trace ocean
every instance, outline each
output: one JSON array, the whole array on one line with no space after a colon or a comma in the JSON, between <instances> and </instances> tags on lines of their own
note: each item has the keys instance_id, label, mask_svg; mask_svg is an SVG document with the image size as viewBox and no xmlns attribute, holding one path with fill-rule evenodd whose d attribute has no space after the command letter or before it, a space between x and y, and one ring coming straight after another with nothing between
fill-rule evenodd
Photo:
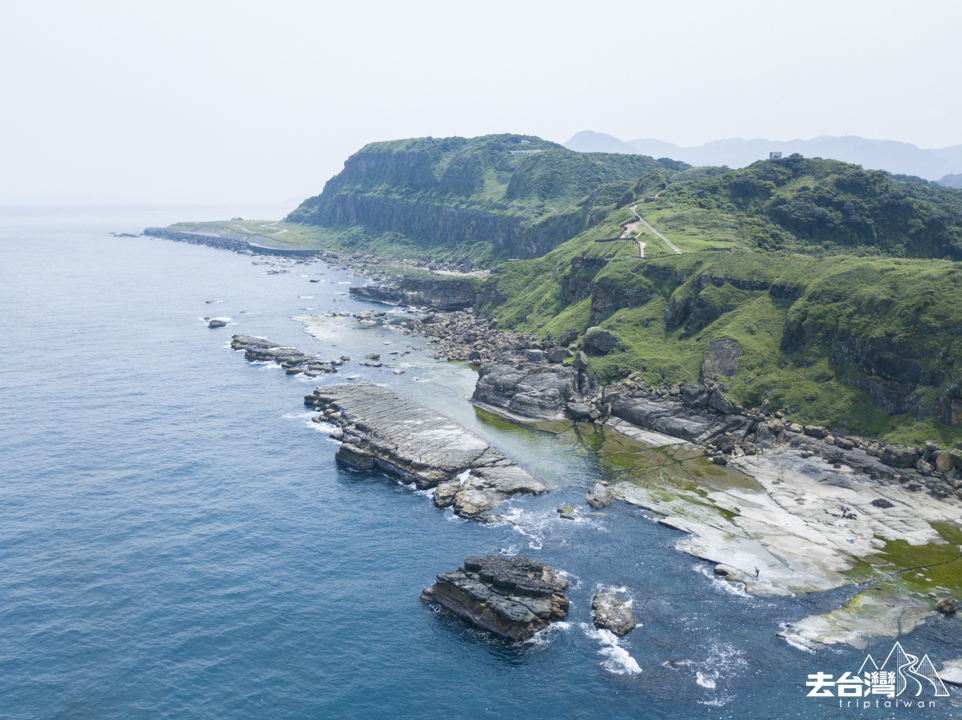
<instances>
[{"instance_id":1,"label":"ocean","mask_svg":"<svg viewBox=\"0 0 962 720\"><path fill-rule=\"evenodd\" d=\"M885 657L894 641L875 642L864 651L841 645L811 654L775 636L784 623L837 606L854 588L790 598L750 596L712 574L712 566L676 550L679 534L637 508L618 504L570 522L555 512L565 502L578 506L594 480L611 472L580 434L519 426L474 410L468 401L476 375L468 365L433 359L426 340L380 327L361 328L350 318L329 318L320 339L307 335L297 316L393 309L356 302L346 292L364 278L321 264L259 258L159 239L111 236L186 219L218 219L239 213L224 208L0 208L0 304L7 347L0 372L0 718L391 718L459 717L520 719L962 717L959 690L924 707L884 707L885 698L810 697L809 675L857 672L867 654ZM464 424L554 486L551 494L512 500L501 511L514 522L483 525L434 508L429 495L378 474L344 470L333 460L337 446L302 403L315 385L349 382L348 375L382 384ZM522 645L503 642L417 600L438 573L456 569L468 556L497 552L527 555L569 574L569 617ZM264 336L326 358L352 356L337 374L314 380L288 376L277 366L249 363L228 345L233 333ZM591 626L591 597L599 587L621 587L631 598L639 627L620 640ZM938 618L899 639L906 649L938 662L962 656L960 622ZM390 362L404 374L357 364L368 352L408 351ZM227 328L208 329L205 316L229 319Z\"/></svg>"}]
</instances>

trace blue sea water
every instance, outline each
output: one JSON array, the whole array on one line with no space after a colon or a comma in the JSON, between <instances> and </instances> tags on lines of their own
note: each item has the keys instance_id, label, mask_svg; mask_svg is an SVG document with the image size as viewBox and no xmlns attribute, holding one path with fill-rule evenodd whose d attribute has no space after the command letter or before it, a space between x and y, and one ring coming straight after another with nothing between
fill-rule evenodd
<instances>
[{"instance_id":1,"label":"blue sea water","mask_svg":"<svg viewBox=\"0 0 962 720\"><path fill-rule=\"evenodd\" d=\"M712 575L711 566L676 551L677 532L659 525L636 508L618 505L571 523L554 511L566 501L577 505L602 468L575 438L488 421L467 403L475 375L466 365L433 360L422 339L335 321L321 340L308 336L293 316L368 309L345 293L362 279L324 265L271 261L145 237L119 238L109 235L182 220L224 218L229 211L191 217L189 209L65 209L0 208L0 307L5 347L0 378L0 718L580 718L721 718L958 717L959 693L928 709L839 708L838 699L806 698L808 674L856 671L867 653L845 646L807 653L775 637L782 623L833 607L853 590L790 598L748 597ZM355 358L323 383L343 382L350 373L386 385L471 427L557 487L547 496L515 500L504 510L517 524L480 525L435 508L427 495L381 476L346 471L334 463L335 445L311 419L301 400L315 385L272 366L248 363L228 346L231 333L262 335L326 357ZM499 551L527 555L570 573L570 617L527 644L506 644L418 601L419 591L469 556ZM591 628L590 599L599 586L624 587L641 625L620 641ZM905 647L938 661L962 656L959 621L936 619L901 639ZM404 375L356 365L364 353L406 349ZM230 318L227 329L207 329L206 316ZM890 640L867 648L877 659L891 648Z\"/></svg>"}]
</instances>

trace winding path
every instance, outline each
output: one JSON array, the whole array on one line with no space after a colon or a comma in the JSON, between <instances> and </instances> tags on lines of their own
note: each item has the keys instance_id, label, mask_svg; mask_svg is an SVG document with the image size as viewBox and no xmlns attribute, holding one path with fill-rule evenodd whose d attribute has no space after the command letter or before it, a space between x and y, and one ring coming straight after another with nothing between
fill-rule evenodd
<instances>
[{"instance_id":1,"label":"winding path","mask_svg":"<svg viewBox=\"0 0 962 720\"><path fill-rule=\"evenodd\" d=\"M637 213L636 208L637 203L633 203L630 207L631 210L641 224L642 224L656 236L666 243L669 248L677 254L682 254L682 251L673 244L668 238L661 234L656 230L645 220Z\"/></svg>"}]
</instances>

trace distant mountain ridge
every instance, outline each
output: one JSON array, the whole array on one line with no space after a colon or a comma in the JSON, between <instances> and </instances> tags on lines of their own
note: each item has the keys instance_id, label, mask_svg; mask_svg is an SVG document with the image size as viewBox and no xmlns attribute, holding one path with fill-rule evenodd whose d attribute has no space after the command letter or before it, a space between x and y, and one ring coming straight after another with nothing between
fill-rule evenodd
<instances>
[{"instance_id":1,"label":"distant mountain ridge","mask_svg":"<svg viewBox=\"0 0 962 720\"><path fill-rule=\"evenodd\" d=\"M955 187L959 180L951 176L962 172L962 145L938 149L921 149L912 144L885 140L870 140L854 136L837 137L823 136L809 140L771 141L764 139L745 140L740 138L720 140L693 147L683 147L655 139L639 139L626 142L607 134L583 130L563 144L566 148L580 152L599 152L648 155L652 157L679 160L695 166L727 166L739 169L759 160L768 158L770 152L781 152L786 156L796 152L806 157L818 157L862 165L866 169L884 170L894 174L909 175Z\"/></svg>"}]
</instances>

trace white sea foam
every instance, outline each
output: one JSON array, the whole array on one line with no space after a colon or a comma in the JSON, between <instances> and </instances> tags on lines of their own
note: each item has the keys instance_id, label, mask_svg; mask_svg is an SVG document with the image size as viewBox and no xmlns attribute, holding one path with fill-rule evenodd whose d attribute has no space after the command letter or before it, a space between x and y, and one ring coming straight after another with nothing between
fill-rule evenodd
<instances>
[{"instance_id":1,"label":"white sea foam","mask_svg":"<svg viewBox=\"0 0 962 720\"><path fill-rule=\"evenodd\" d=\"M624 586L619 586L605 585L602 583L596 583L596 592L600 592L603 591L611 593L617 593L626 597L626 604L630 604L633 600L629 594L628 588Z\"/></svg>"},{"instance_id":2,"label":"white sea foam","mask_svg":"<svg viewBox=\"0 0 962 720\"><path fill-rule=\"evenodd\" d=\"M691 567L694 571L706 577L711 581L711 585L714 590L731 595L748 598L753 597L745 591L742 585L727 580L722 577L717 575L707 566L701 563L696 563Z\"/></svg>"},{"instance_id":3,"label":"white sea foam","mask_svg":"<svg viewBox=\"0 0 962 720\"><path fill-rule=\"evenodd\" d=\"M711 677L708 677L700 671L696 671L696 681L698 685L708 689L716 689L717 673Z\"/></svg>"},{"instance_id":4,"label":"white sea foam","mask_svg":"<svg viewBox=\"0 0 962 720\"><path fill-rule=\"evenodd\" d=\"M570 631L574 623L563 621L552 623L527 640L525 644L537 647L541 647L550 644L557 635L564 634Z\"/></svg>"},{"instance_id":5,"label":"white sea foam","mask_svg":"<svg viewBox=\"0 0 962 720\"><path fill-rule=\"evenodd\" d=\"M789 629L787 623L782 622L780 625L780 631L779 636L783 639L790 645L795 648L806 652L810 654L816 654L814 648L807 645L796 637Z\"/></svg>"},{"instance_id":6,"label":"white sea foam","mask_svg":"<svg viewBox=\"0 0 962 720\"><path fill-rule=\"evenodd\" d=\"M601 663L602 668L611 673L621 675L634 675L642 673L642 669L637 662L619 643L619 638L609 630L595 628L587 623L579 623L586 636L601 643L602 647L597 652L606 659Z\"/></svg>"},{"instance_id":7,"label":"white sea foam","mask_svg":"<svg viewBox=\"0 0 962 720\"><path fill-rule=\"evenodd\" d=\"M528 548L538 550L543 548L544 535L538 531L543 529L551 517L546 513L537 514L527 512L517 507L506 509L502 515L512 526L515 531L529 539ZM502 523L494 523L497 525Z\"/></svg>"},{"instance_id":8,"label":"white sea foam","mask_svg":"<svg viewBox=\"0 0 962 720\"><path fill-rule=\"evenodd\" d=\"M298 299L314 299L314 296L310 295L301 295L303 296L298 296Z\"/></svg>"},{"instance_id":9,"label":"white sea foam","mask_svg":"<svg viewBox=\"0 0 962 720\"><path fill-rule=\"evenodd\" d=\"M694 681L700 687L713 693L722 691L721 686L727 678L745 670L748 666L744 652L727 643L715 643L710 644L707 657L693 658L663 664L676 668L687 668L694 673ZM717 694L708 699L698 701L703 704L713 706L722 706L733 700L732 696L725 694Z\"/></svg>"}]
</instances>

